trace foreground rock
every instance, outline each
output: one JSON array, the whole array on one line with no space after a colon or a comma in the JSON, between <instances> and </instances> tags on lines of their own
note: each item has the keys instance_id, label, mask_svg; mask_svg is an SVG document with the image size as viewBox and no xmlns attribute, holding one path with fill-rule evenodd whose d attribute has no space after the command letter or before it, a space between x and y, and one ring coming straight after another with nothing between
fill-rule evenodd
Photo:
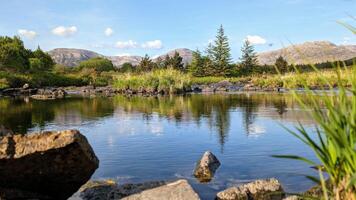
<instances>
[{"instance_id":1,"label":"foreground rock","mask_svg":"<svg viewBox=\"0 0 356 200\"><path fill-rule=\"evenodd\" d=\"M194 176L201 182L208 182L212 179L214 175L216 170L219 168L220 164L219 160L216 157L216 156L209 151L205 152L201 159L197 162L196 167L194 172Z\"/></svg>"},{"instance_id":2,"label":"foreground rock","mask_svg":"<svg viewBox=\"0 0 356 200\"><path fill-rule=\"evenodd\" d=\"M186 180L178 180L174 182L154 181L142 183L134 184L126 184L119 186L114 182L110 180L104 181L90 181L81 188L78 193L74 195L68 200L116 200L120 199L131 200L192 200L198 200L200 199Z\"/></svg>"},{"instance_id":3,"label":"foreground rock","mask_svg":"<svg viewBox=\"0 0 356 200\"><path fill-rule=\"evenodd\" d=\"M49 132L44 132L36 134L22 135L9 135L0 137L0 199L67 199L85 183L89 180L91 176L98 167L99 162L86 138L75 130L67 130L69 131Z\"/></svg>"},{"instance_id":4,"label":"foreground rock","mask_svg":"<svg viewBox=\"0 0 356 200\"><path fill-rule=\"evenodd\" d=\"M216 199L219 200L281 200L285 197L284 192L282 187L278 180L271 178L273 179L259 180L246 184L236 187L232 187L218 193Z\"/></svg>"}]
</instances>

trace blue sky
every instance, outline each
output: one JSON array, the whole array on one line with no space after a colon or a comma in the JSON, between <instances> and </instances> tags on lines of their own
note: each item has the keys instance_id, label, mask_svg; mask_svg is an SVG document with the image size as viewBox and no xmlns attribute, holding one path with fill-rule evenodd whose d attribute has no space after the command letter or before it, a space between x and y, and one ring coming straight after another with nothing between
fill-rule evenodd
<instances>
[{"instance_id":1,"label":"blue sky","mask_svg":"<svg viewBox=\"0 0 356 200\"><path fill-rule=\"evenodd\" d=\"M290 43L300 43L305 41L328 40L337 44L356 44L355 36L346 29L335 22L339 20L351 23L356 23L348 16L355 16L356 0L235 0L182 0L178 1L158 0L30 0L0 0L1 9L0 16L0 35L20 35L28 48L34 48L40 45L43 49L48 50L61 47L89 49L105 55L142 55L147 54L154 56L176 48L204 49L210 40L214 39L218 27L223 24L231 45L233 58L237 60L240 55L240 50L243 40L249 36L250 40L254 42L257 51L265 51L279 48Z\"/></svg>"}]
</instances>

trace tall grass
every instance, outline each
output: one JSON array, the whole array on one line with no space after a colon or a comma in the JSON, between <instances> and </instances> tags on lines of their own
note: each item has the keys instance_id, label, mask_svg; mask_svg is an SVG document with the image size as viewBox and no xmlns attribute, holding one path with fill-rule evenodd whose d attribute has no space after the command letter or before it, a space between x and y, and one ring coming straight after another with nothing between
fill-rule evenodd
<instances>
[{"instance_id":1,"label":"tall grass","mask_svg":"<svg viewBox=\"0 0 356 200\"><path fill-rule=\"evenodd\" d=\"M301 124L297 127L297 131L287 130L292 134L312 149L319 162L313 162L312 160L296 155L292 155L274 156L276 157L294 159L303 161L317 168L319 172L319 177L308 177L321 185L323 196L316 199L335 200L356 200L356 62L349 68L341 69L340 62L333 72L333 80L324 76L313 66L315 73L313 74L320 84L328 87L321 92L316 92L310 89L308 81L304 78L298 78L305 91L308 98L305 98L295 91L291 92L303 108L312 110L311 116L317 122L316 133L310 133ZM336 86L338 90L331 90ZM326 171L327 177L322 173ZM302 73L296 76L304 76ZM347 84L344 83L347 79Z\"/></svg>"},{"instance_id":2,"label":"tall grass","mask_svg":"<svg viewBox=\"0 0 356 200\"><path fill-rule=\"evenodd\" d=\"M127 73L117 76L114 85L117 89L125 90L129 89L135 91L140 91L144 90L150 92L161 92L167 94L179 93L185 90L189 87L191 83L191 79L190 75L181 72L173 69L165 69L163 70L157 70L150 72L139 74L135 74Z\"/></svg>"}]
</instances>

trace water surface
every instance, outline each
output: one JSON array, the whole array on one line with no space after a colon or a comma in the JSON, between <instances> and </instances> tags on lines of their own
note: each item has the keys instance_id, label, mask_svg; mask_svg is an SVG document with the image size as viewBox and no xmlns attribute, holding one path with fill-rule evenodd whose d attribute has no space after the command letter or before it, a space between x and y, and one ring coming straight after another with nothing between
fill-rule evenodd
<instances>
[{"instance_id":1,"label":"water surface","mask_svg":"<svg viewBox=\"0 0 356 200\"><path fill-rule=\"evenodd\" d=\"M285 189L289 192L303 191L313 185L303 175L317 175L314 171L304 164L296 161L272 158L272 154L298 154L313 159L312 153L300 142L288 133L282 126L293 128L299 121L309 129L314 126L313 122L308 116L308 111L301 109L291 95L272 93L241 93L239 94L214 94L208 95L198 94L182 96L150 97L129 97L119 96L107 98L103 97L90 98L72 97L62 100L44 101L5 98L0 99L0 124L12 129L19 133L25 133L42 130L52 130L79 129L88 139L100 161L100 166L93 176L93 179L110 178L116 179L120 183L149 181L154 180L172 180L180 178L187 178L202 199L213 199L216 193L232 185L242 183L261 178L275 177L281 181ZM212 151L218 158L222 164L215 174L215 178L208 184L199 184L192 175L195 163L206 150Z\"/></svg>"}]
</instances>

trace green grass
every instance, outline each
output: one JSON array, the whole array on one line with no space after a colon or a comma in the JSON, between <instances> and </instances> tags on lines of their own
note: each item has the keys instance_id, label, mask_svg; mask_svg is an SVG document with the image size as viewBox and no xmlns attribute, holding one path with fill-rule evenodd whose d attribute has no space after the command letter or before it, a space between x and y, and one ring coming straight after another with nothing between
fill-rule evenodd
<instances>
[{"instance_id":1,"label":"green grass","mask_svg":"<svg viewBox=\"0 0 356 200\"><path fill-rule=\"evenodd\" d=\"M178 93L183 91L191 85L191 76L176 70L170 69L166 69L164 70L158 70L150 72L138 74L124 73L126 74L118 75L116 77L116 81L114 81L114 86L119 89L125 90L126 89L130 89L136 91L144 90L153 92L154 91L162 92L167 93Z\"/></svg>"},{"instance_id":2,"label":"green grass","mask_svg":"<svg viewBox=\"0 0 356 200\"><path fill-rule=\"evenodd\" d=\"M297 128L297 131L287 130L293 135L299 139L306 145L313 150L318 162L314 162L307 158L296 155L275 156L279 157L300 160L318 168L319 173L319 177L308 177L320 184L323 192L322 197L317 197L318 199L333 200L356 200L356 102L356 63L349 68L341 70L339 66L333 71L324 72L322 73L314 67L315 72L308 74L298 74L289 78L281 76L285 85L291 84L293 86L301 84L305 90L308 98L305 98L295 91L291 91L293 95L304 109L312 110L312 118L317 122L316 133L308 132L301 123ZM313 85L317 84L327 88L320 93L311 90L309 85ZM328 185L322 171L327 173L328 181ZM336 92L335 90L325 91L335 87L339 88ZM294 79L301 81L297 84Z\"/></svg>"}]
</instances>

